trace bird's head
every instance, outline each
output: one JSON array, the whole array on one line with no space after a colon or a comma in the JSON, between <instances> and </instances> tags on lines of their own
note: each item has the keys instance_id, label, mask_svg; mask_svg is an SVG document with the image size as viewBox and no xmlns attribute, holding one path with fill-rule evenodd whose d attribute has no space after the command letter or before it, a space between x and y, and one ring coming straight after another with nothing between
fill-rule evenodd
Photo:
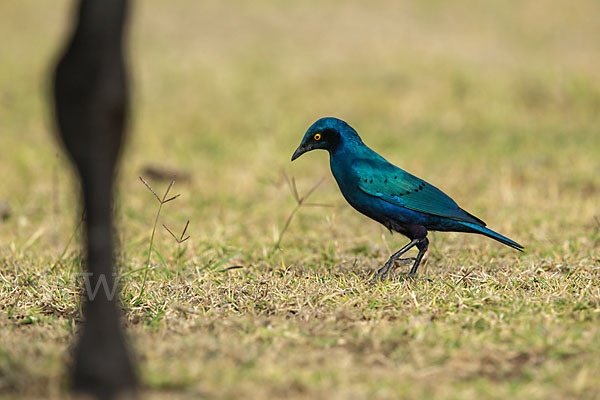
<instances>
[{"instance_id":1,"label":"bird's head","mask_svg":"<svg viewBox=\"0 0 600 400\"><path fill-rule=\"evenodd\" d=\"M306 152L316 149L324 149L331 153L335 152L340 145L345 141L351 138L360 141L357 132L345 122L339 119L331 117L326 117L318 120L311 125L305 134L300 144L292 156L291 161L293 161Z\"/></svg>"}]
</instances>

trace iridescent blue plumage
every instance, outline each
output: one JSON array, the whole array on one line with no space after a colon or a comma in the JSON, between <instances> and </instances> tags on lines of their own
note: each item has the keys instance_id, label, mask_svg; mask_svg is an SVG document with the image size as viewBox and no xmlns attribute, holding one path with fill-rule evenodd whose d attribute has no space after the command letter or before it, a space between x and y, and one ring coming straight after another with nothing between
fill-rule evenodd
<instances>
[{"instance_id":1,"label":"iridescent blue plumage","mask_svg":"<svg viewBox=\"0 0 600 400\"><path fill-rule=\"evenodd\" d=\"M404 234L412 241L393 255L379 271L375 278L384 278L399 257L415 245L420 250L409 273L412 277L416 272L419 264L428 247L427 231L450 231L482 234L518 250L524 249L521 245L485 227L485 222L462 209L447 195L432 185L391 164L364 144L356 131L345 122L336 118L327 117L318 120L310 127L304 136L300 145L292 157L292 161L309 150L322 149L329 151L331 170L345 199L359 212L381 223L389 229Z\"/></svg>"}]
</instances>

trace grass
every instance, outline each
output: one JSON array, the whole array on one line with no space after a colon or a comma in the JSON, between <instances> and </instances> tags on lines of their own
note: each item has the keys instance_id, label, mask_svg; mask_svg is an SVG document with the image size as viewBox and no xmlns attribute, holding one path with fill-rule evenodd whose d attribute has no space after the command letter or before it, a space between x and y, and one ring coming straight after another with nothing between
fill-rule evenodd
<instances>
[{"instance_id":1,"label":"grass","mask_svg":"<svg viewBox=\"0 0 600 400\"><path fill-rule=\"evenodd\" d=\"M287 3L272 0L246 1L136 1L130 41L135 100L132 133L123 156L117 193L118 259L125 325L137 354L145 398L448 398L597 398L600 391L600 260L600 136L599 3L589 0L565 7L555 2L381 2L375 6L360 1ZM65 367L81 315L80 255L75 245L80 217L72 170L52 138L53 125L45 99L49 63L59 47L70 2L61 0L46 8L31 0L0 3L0 44L6 56L0 63L1 199L9 202L12 216L0 224L0 395L9 398L63 398L67 385ZM523 255L485 238L462 234L432 233L430 249L416 283L403 282L398 273L387 283L370 286L365 279L406 241L359 215L341 198L323 153L309 153L292 164L288 161L308 125L323 115L337 115L353 125L368 144L391 161L442 188L492 228L527 246ZM177 181L178 199L163 211L157 223L176 228L189 224L184 254L167 230L157 229L149 255L149 236L156 213L156 201L137 180L145 165L155 162L190 173L189 182ZM299 207L286 229L281 229L298 204L280 171L284 170L303 195L325 177L308 201L334 207ZM155 189L169 184L149 181Z\"/></svg>"}]
</instances>

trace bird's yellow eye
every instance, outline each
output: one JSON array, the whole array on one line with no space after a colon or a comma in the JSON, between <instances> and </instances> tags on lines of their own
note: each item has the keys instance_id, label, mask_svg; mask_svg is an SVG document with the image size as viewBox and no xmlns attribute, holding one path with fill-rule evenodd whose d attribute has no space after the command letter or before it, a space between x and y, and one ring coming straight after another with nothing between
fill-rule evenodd
<instances>
[{"instance_id":1,"label":"bird's yellow eye","mask_svg":"<svg viewBox=\"0 0 600 400\"><path fill-rule=\"evenodd\" d=\"M321 135L318 133L314 135L314 139L318 141L321 139Z\"/></svg>"}]
</instances>

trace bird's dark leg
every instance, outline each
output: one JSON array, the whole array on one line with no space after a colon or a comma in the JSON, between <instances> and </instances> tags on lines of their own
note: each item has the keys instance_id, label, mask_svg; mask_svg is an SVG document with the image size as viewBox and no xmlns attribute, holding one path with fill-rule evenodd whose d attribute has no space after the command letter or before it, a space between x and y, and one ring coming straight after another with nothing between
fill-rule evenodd
<instances>
[{"instance_id":1,"label":"bird's dark leg","mask_svg":"<svg viewBox=\"0 0 600 400\"><path fill-rule=\"evenodd\" d=\"M423 239L413 239L413 240L395 253L390 257L383 267L379 269L372 279L372 283L378 280L383 280L387 275L395 263L398 258L420 242Z\"/></svg>"},{"instance_id":2,"label":"bird's dark leg","mask_svg":"<svg viewBox=\"0 0 600 400\"><path fill-rule=\"evenodd\" d=\"M419 265L422 259L428 248L429 242L428 238L424 238L422 239L416 243L416 247L418 248L419 252L410 271L408 276L412 278L415 276Z\"/></svg>"}]
</instances>

